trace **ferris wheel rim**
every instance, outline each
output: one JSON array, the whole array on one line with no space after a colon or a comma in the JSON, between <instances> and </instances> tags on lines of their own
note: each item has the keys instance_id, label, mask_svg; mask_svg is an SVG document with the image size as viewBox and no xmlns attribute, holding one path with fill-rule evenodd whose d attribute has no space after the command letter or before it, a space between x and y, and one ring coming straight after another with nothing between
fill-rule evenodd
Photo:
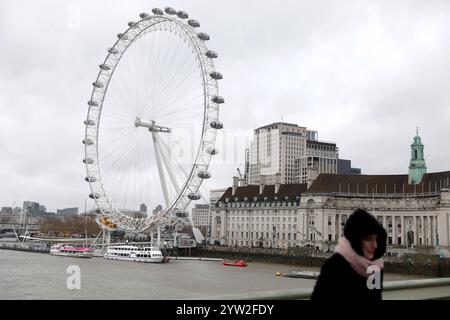
<instances>
[{"instance_id":1,"label":"ferris wheel rim","mask_svg":"<svg viewBox=\"0 0 450 320\"><path fill-rule=\"evenodd\" d=\"M98 147L99 126L105 98L107 94L110 82L122 58L129 48L146 32L153 26L164 23L168 23L183 32L189 37L190 43L195 52L201 68L204 106L203 123L202 132L194 162L183 188L172 202L170 206L163 211L162 216L167 216L176 209L184 210L192 200L187 197L188 191L197 193L204 178L200 178L200 172L207 172L213 153L207 151L214 147L217 132L212 123L219 123L219 105L212 98L219 97L218 78L211 74L221 74L216 71L212 58L206 53L210 52L201 37L201 33L196 32L194 27L184 23L182 18L178 19L170 16L153 15L143 18L138 22L129 25L128 29L122 34L118 35L118 39L110 49L104 61L100 67L89 102L85 133L85 160L87 177L93 197L100 212L111 217L120 228L127 230L135 230L142 229L154 220L149 218L142 219L129 217L112 205L107 193L104 188L100 165ZM93 137L90 122L96 121ZM94 138L94 153L88 140ZM96 173L99 179L91 181L90 177L95 177ZM86 159L94 159L95 164ZM134 33L138 28L140 32ZM200 164L200 158L204 161ZM114 56L119 56L115 60ZM99 86L103 82L103 87Z\"/></svg>"}]
</instances>

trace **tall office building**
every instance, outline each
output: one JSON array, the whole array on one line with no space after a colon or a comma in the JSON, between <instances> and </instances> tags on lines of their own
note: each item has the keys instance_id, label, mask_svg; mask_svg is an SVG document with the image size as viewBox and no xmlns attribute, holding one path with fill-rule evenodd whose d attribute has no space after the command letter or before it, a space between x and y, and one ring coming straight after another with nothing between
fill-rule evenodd
<instances>
[{"instance_id":1,"label":"tall office building","mask_svg":"<svg viewBox=\"0 0 450 320\"><path fill-rule=\"evenodd\" d=\"M73 215L78 215L78 207L74 207L76 208L71 208L59 209L57 210L57 214L60 215L68 216Z\"/></svg>"},{"instance_id":2,"label":"tall office building","mask_svg":"<svg viewBox=\"0 0 450 320\"><path fill-rule=\"evenodd\" d=\"M259 184L264 184L269 185L278 183L285 184L307 183L310 185L320 173L337 173L338 151L337 143L322 141L318 140L318 132L293 124L279 122L268 125L255 129L253 139L250 144L248 171L248 184L252 185Z\"/></svg>"},{"instance_id":3,"label":"tall office building","mask_svg":"<svg viewBox=\"0 0 450 320\"><path fill-rule=\"evenodd\" d=\"M253 139L250 143L249 166L249 175L248 184L252 185L259 184L276 184L277 176L279 174L282 184L297 183L298 167L305 166L306 139L306 128L294 124L282 123L281 122L268 125L255 129Z\"/></svg>"},{"instance_id":4,"label":"tall office building","mask_svg":"<svg viewBox=\"0 0 450 320\"><path fill-rule=\"evenodd\" d=\"M3 215L12 214L13 212L13 211L12 207L2 207L0 211L0 214L5 214Z\"/></svg>"},{"instance_id":5,"label":"tall office building","mask_svg":"<svg viewBox=\"0 0 450 320\"><path fill-rule=\"evenodd\" d=\"M339 152L338 148L334 142L322 141L318 140L318 131L307 131L307 135L306 162L306 166L299 168L302 170L298 180L302 183L307 183L309 187L320 173L338 174L338 164Z\"/></svg>"},{"instance_id":6,"label":"tall office building","mask_svg":"<svg viewBox=\"0 0 450 320\"><path fill-rule=\"evenodd\" d=\"M27 214L39 214L39 203L30 201L24 201L23 204L23 212Z\"/></svg>"},{"instance_id":7,"label":"tall office building","mask_svg":"<svg viewBox=\"0 0 450 320\"><path fill-rule=\"evenodd\" d=\"M192 218L195 226L200 229L204 237L208 237L209 235L210 228L211 224L211 220L210 205L208 204L196 204L192 210Z\"/></svg>"}]
</instances>

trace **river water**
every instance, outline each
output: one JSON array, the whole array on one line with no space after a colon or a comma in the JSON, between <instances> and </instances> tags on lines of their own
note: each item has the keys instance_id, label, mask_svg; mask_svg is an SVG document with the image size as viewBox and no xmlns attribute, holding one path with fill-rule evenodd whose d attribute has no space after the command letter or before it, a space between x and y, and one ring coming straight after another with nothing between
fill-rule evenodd
<instances>
[{"instance_id":1,"label":"river water","mask_svg":"<svg viewBox=\"0 0 450 320\"><path fill-rule=\"evenodd\" d=\"M316 280L290 278L275 276L277 272L285 273L291 270L309 270L318 271L319 268L256 262L252 262L245 268L223 266L220 261L197 261L173 260L165 264L152 264L133 262L107 260L99 257L87 259L54 256L47 254L4 250L0 250L0 299L147 299L208 299L219 296L231 294L313 287ZM67 282L68 278L72 276L68 271L69 266L78 266L80 271L80 289L68 289ZM395 274L387 274L385 280L417 279L420 277Z\"/></svg>"}]
</instances>

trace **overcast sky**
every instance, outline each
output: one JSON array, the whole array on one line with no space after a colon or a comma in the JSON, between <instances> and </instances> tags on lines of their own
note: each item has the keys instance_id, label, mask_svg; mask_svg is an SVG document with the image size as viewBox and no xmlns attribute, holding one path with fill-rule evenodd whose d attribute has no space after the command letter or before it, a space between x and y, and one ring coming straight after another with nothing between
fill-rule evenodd
<instances>
[{"instance_id":1,"label":"overcast sky","mask_svg":"<svg viewBox=\"0 0 450 320\"><path fill-rule=\"evenodd\" d=\"M224 150L211 167L213 177L203 189L228 187L238 165L243 169L245 148L253 128L281 120L319 131L319 139L337 142L341 158L349 159L366 174L404 174L408 172L410 148L416 127L420 127L429 172L450 170L450 89L450 1L300 1L223 1L199 0L167 1L55 0L49 1L1 0L0 5L0 177L1 181L0 206L21 206L24 200L41 202L50 212L63 207L82 206L89 191L82 162L84 129L83 121L86 117L87 105L99 64L105 57L106 51L116 40L116 34L126 30L128 21L137 19L140 12L151 12L151 8L170 6L187 12L201 23L201 30L212 35L208 46L220 54L215 66L224 76L219 88L226 101L220 115L226 129L217 140L219 149Z\"/></svg>"}]
</instances>

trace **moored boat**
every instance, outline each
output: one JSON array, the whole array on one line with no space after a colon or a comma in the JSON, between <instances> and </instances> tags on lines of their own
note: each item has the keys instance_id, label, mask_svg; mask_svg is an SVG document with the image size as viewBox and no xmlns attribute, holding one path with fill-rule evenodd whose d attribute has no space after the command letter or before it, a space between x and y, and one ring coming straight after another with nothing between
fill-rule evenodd
<instances>
[{"instance_id":1,"label":"moored boat","mask_svg":"<svg viewBox=\"0 0 450 320\"><path fill-rule=\"evenodd\" d=\"M89 258L93 257L94 253L94 249L93 248L85 247L75 247L71 245L67 244L55 244L51 246L50 253L52 255L83 258Z\"/></svg>"},{"instance_id":2,"label":"moored boat","mask_svg":"<svg viewBox=\"0 0 450 320\"><path fill-rule=\"evenodd\" d=\"M247 262L244 260L222 260L223 265L228 266L246 267L247 267Z\"/></svg>"},{"instance_id":3,"label":"moored boat","mask_svg":"<svg viewBox=\"0 0 450 320\"><path fill-rule=\"evenodd\" d=\"M299 270L292 270L287 273L288 274L283 274L283 277L299 278L308 279L317 279L320 273L320 272L311 271Z\"/></svg>"},{"instance_id":4,"label":"moored boat","mask_svg":"<svg viewBox=\"0 0 450 320\"><path fill-rule=\"evenodd\" d=\"M168 262L168 259L165 259L160 249L156 247L141 247L134 245L113 245L108 247L104 257L106 259L120 260L141 262L152 263L157 263Z\"/></svg>"}]
</instances>

